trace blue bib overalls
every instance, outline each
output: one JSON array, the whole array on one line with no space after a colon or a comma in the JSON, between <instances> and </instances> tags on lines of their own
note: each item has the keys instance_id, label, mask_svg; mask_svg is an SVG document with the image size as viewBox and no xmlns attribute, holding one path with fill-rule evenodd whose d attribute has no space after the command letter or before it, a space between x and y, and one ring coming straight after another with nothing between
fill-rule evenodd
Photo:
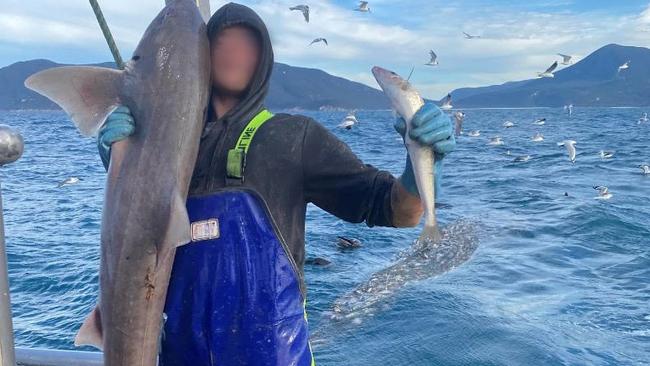
<instances>
[{"instance_id":1,"label":"blue bib overalls","mask_svg":"<svg viewBox=\"0 0 650 366\"><path fill-rule=\"evenodd\" d=\"M208 195L188 197L187 206L192 229L192 242L178 248L174 262L165 308L166 318L162 335L160 364L164 366L240 365L297 366L314 366L310 344L302 284L297 267L262 197L253 190L234 185ZM246 145L240 151L245 158ZM240 140L253 123L255 118L245 130ZM249 143L255 130L247 136ZM229 154L229 176L231 171Z\"/></svg>"}]
</instances>

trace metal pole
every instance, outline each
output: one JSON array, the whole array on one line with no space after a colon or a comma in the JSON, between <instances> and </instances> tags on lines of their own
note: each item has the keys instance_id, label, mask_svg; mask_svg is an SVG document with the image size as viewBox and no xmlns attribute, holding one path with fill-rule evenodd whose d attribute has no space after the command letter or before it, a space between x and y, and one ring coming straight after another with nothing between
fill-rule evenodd
<instances>
[{"instance_id":1,"label":"metal pole","mask_svg":"<svg viewBox=\"0 0 650 366\"><path fill-rule=\"evenodd\" d=\"M14 339L9 286L7 256L5 247L4 224L2 212L2 199L0 190L0 366L15 366ZM24 143L21 135L5 125L0 125L0 167L17 160L21 156L24 148Z\"/></svg>"},{"instance_id":2,"label":"metal pole","mask_svg":"<svg viewBox=\"0 0 650 366\"><path fill-rule=\"evenodd\" d=\"M112 54L114 58L116 64L119 69L124 69L124 63L120 54L119 50L116 45L113 37L107 24L97 0L89 0L91 6L94 12L100 27L106 40Z\"/></svg>"},{"instance_id":3,"label":"metal pole","mask_svg":"<svg viewBox=\"0 0 650 366\"><path fill-rule=\"evenodd\" d=\"M16 348L16 357L19 366L103 366L103 357L101 352L75 351L40 349L30 349Z\"/></svg>"}]
</instances>

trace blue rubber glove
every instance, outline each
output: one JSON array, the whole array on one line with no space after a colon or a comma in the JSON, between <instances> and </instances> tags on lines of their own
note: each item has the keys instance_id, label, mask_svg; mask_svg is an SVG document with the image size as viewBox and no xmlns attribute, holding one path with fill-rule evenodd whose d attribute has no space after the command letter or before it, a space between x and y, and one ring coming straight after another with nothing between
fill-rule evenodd
<instances>
[{"instance_id":1,"label":"blue rubber glove","mask_svg":"<svg viewBox=\"0 0 650 366\"><path fill-rule=\"evenodd\" d=\"M444 113L434 103L426 103L414 116L411 122L412 128L408 136L418 143L432 147L434 152L435 162L435 197L437 201L441 189L443 161L445 156L454 150L456 146L456 142L452 130L452 123L450 117ZM412 194L419 196L414 174L408 154L405 169L399 180L404 187ZM398 117L394 126L403 138L406 130L406 123L403 118Z\"/></svg>"},{"instance_id":2,"label":"blue rubber glove","mask_svg":"<svg viewBox=\"0 0 650 366\"><path fill-rule=\"evenodd\" d=\"M98 132L97 141L99 153L100 157L105 168L108 169L110 158L110 153L111 145L116 142L126 138L134 133L135 129L135 121L128 107L124 106L119 106L113 113L108 116L105 122Z\"/></svg>"}]
</instances>

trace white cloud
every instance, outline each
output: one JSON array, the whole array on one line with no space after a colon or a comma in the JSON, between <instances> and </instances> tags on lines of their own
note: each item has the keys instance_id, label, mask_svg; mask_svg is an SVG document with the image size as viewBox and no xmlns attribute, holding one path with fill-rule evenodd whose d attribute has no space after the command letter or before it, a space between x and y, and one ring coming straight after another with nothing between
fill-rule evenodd
<instances>
[{"instance_id":1,"label":"white cloud","mask_svg":"<svg viewBox=\"0 0 650 366\"><path fill-rule=\"evenodd\" d=\"M439 98L453 88L491 84L533 77L536 72L544 69L557 58L556 53L560 52L582 57L610 42L642 46L650 46L650 6L635 13L613 15L603 10L572 12L570 3L551 0L544 9L538 1L532 9L522 2L505 8L493 2L479 7L463 6L477 2L466 0L452 3L434 0L416 0L405 2L373 0L373 13L367 14L352 11L354 4L342 6L328 0L310 0L311 22L305 23L300 13L288 11L288 6L295 5L293 0L252 0L243 2L256 10L266 22L271 32L278 61L300 66L321 68L331 73L376 86L369 71L373 65L380 65L405 74L416 66L412 80L427 97ZM86 0L41 0L37 2L18 0L3 0L3 12L0 16L0 51L3 44L61 45L61 53L77 54L86 47L98 61L106 61L110 56ZM104 12L123 54L130 54L150 20L163 5L163 1L110 0L101 2ZM423 66L430 48L435 49L440 58L440 66L434 69ZM483 35L483 40L463 40L462 31ZM317 37L326 37L331 45L307 45ZM226 3L212 0L213 10ZM43 54L45 58L60 59L58 54Z\"/></svg>"}]
</instances>

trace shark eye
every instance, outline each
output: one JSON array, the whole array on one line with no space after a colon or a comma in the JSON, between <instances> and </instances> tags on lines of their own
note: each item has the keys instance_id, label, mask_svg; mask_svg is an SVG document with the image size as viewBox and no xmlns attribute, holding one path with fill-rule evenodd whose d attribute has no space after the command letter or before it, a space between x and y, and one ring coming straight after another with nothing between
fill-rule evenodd
<instances>
[{"instance_id":1,"label":"shark eye","mask_svg":"<svg viewBox=\"0 0 650 366\"><path fill-rule=\"evenodd\" d=\"M140 56L136 55L135 54L132 58L133 61L138 61L140 58Z\"/></svg>"}]
</instances>

